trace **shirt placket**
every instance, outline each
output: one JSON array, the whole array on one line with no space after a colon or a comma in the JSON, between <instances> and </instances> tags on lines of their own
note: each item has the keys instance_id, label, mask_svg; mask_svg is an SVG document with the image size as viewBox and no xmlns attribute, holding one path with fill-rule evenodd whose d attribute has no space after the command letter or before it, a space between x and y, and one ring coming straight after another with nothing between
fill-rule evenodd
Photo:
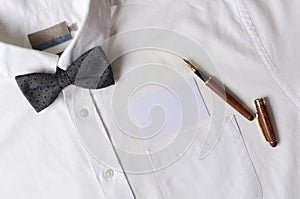
<instances>
[{"instance_id":1,"label":"shirt placket","mask_svg":"<svg viewBox=\"0 0 300 199\"><path fill-rule=\"evenodd\" d=\"M134 194L124 171L120 163L111 141L103 124L95 106L89 90L73 86L64 90L64 94L67 105L75 126L83 144L89 155L90 162L100 186L105 196L109 198L134 198Z\"/></svg>"}]
</instances>

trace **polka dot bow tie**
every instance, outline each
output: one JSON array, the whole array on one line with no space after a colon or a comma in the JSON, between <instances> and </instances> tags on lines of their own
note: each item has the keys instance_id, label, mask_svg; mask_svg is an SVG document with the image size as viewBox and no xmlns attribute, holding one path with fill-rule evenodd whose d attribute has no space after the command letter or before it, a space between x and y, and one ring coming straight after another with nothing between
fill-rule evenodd
<instances>
[{"instance_id":1,"label":"polka dot bow tie","mask_svg":"<svg viewBox=\"0 0 300 199\"><path fill-rule=\"evenodd\" d=\"M66 71L58 68L55 74L43 73L36 73L28 74L17 76L15 78L19 87L24 95L36 111L39 112L46 108L53 103L61 91L66 87L71 84L85 88L92 89L98 89L106 87L114 84L114 80L112 71L111 66L104 52L100 46L98 46L82 54L78 59L69 66Z\"/></svg>"}]
</instances>

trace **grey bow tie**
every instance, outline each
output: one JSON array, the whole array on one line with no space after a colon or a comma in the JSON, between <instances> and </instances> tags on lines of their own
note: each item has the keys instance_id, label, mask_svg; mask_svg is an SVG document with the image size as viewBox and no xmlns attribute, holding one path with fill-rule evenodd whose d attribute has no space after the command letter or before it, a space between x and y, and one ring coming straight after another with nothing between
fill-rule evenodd
<instances>
[{"instance_id":1,"label":"grey bow tie","mask_svg":"<svg viewBox=\"0 0 300 199\"><path fill-rule=\"evenodd\" d=\"M39 112L47 107L54 102L57 97L62 90L66 87L71 84L82 87L92 89L97 89L106 87L114 84L114 80L112 70L109 61L101 47L98 46L82 54L77 60L70 65L66 71L58 68L55 74L43 73L35 73L17 76L15 78L17 83L24 95L37 112Z\"/></svg>"}]
</instances>

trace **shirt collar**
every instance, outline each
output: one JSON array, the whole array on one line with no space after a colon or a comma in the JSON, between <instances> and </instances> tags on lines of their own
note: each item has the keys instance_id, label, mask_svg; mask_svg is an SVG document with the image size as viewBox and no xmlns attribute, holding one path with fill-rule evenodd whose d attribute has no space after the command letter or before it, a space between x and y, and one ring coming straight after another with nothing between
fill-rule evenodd
<instances>
[{"instance_id":1,"label":"shirt collar","mask_svg":"<svg viewBox=\"0 0 300 199\"><path fill-rule=\"evenodd\" d=\"M86 14L76 35L60 57L58 55L17 46L0 41L0 74L5 76L12 77L22 74L37 72L45 72L54 73L57 66L63 69L65 69L82 54L93 47L100 45L105 39L109 37L110 31L110 1L105 1L91 0L87 2L87 7Z\"/></svg>"}]
</instances>

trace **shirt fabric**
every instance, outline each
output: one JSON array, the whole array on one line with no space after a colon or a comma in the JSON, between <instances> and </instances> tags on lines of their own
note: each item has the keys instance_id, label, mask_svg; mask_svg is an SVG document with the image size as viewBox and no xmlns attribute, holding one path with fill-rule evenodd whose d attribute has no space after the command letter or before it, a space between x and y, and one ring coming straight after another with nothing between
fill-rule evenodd
<instances>
[{"instance_id":1,"label":"shirt fabric","mask_svg":"<svg viewBox=\"0 0 300 199\"><path fill-rule=\"evenodd\" d=\"M300 97L298 57L300 52L297 43L300 29L297 25L299 3L295 1L284 2L232 0L209 1L205 0L148 0L144 1L134 0L107 1L103 0L75 1L66 0L36 1L2 1L0 9L0 110L2 115L0 121L0 198L6 199L23 198L70 198L74 199L123 198L206 198L293 199L299 198L300 175L299 162ZM140 86L136 82L170 82L194 76L210 114L210 121L181 132L175 142L158 153L140 154L150 142L134 139L126 134L135 131L125 107L129 99L128 88ZM112 63L116 84L100 90L91 90L73 86L66 87L53 104L40 113L36 113L22 94L13 77L18 75L35 72L55 73L57 66L64 69L83 53L100 44ZM255 122L249 122L207 89L182 63L181 57L185 57L202 66L206 72L218 78L254 112L253 99L267 96L272 123L279 139L279 146L273 149L263 139ZM63 21L77 24L78 30L72 33L73 39L61 56L31 49L27 35ZM144 96L153 93L155 89L144 87ZM158 145L165 145L165 140L158 138Z\"/></svg>"}]
</instances>

